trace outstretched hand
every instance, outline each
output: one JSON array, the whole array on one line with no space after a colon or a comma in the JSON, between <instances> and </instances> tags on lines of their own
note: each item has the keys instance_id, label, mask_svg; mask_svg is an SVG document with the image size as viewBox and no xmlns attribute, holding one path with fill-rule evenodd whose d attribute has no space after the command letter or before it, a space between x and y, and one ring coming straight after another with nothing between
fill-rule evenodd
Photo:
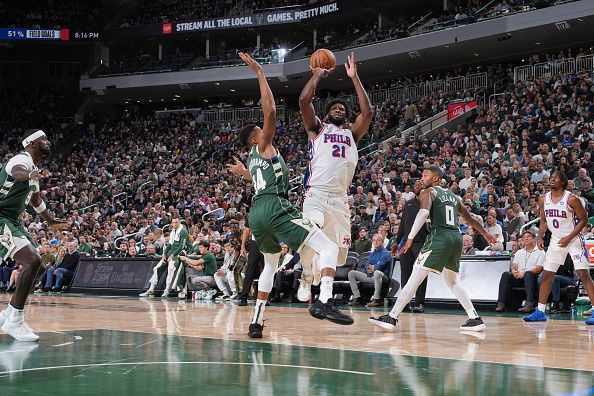
<instances>
[{"instance_id":1,"label":"outstretched hand","mask_svg":"<svg viewBox=\"0 0 594 396\"><path fill-rule=\"evenodd\" d=\"M235 156L233 158L235 162L230 164L226 164L228 170L234 174L241 175L245 172L247 171L247 169L245 165Z\"/></svg>"},{"instance_id":2,"label":"outstretched hand","mask_svg":"<svg viewBox=\"0 0 594 396\"><path fill-rule=\"evenodd\" d=\"M311 65L310 68L315 76L318 76L322 78L325 78L335 70L334 68L330 69L326 69L318 67L314 68L311 68Z\"/></svg>"},{"instance_id":3,"label":"outstretched hand","mask_svg":"<svg viewBox=\"0 0 594 396\"><path fill-rule=\"evenodd\" d=\"M68 223L60 220L54 220L54 222L48 224L49 227L55 231L61 231L69 227Z\"/></svg>"},{"instance_id":4,"label":"outstretched hand","mask_svg":"<svg viewBox=\"0 0 594 396\"><path fill-rule=\"evenodd\" d=\"M246 64L247 65L258 74L263 73L263 69L261 65L248 54L243 52L239 52L239 56Z\"/></svg>"},{"instance_id":5,"label":"outstretched hand","mask_svg":"<svg viewBox=\"0 0 594 396\"><path fill-rule=\"evenodd\" d=\"M351 52L351 54L347 56L347 62L344 64L348 77L352 79L356 77L357 77L357 69L355 57L354 52Z\"/></svg>"}]
</instances>

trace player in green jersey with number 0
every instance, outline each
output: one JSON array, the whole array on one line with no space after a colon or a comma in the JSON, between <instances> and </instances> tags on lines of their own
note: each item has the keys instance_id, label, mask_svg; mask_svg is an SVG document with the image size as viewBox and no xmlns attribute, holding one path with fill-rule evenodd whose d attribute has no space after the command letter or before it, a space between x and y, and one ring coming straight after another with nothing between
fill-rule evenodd
<instances>
[{"instance_id":1,"label":"player in green jersey with number 0","mask_svg":"<svg viewBox=\"0 0 594 396\"><path fill-rule=\"evenodd\" d=\"M421 180L426 188L420 193L421 208L416 217L406 242L400 250L400 254L405 253L411 246L414 238L421 229L427 223L430 232L415 263L413 271L407 284L401 291L397 301L390 313L377 318L373 317L369 319L371 323L385 330L393 331L399 315L415 294L416 290L428 275L430 271L442 274L446 284L459 301L465 310L469 318L459 329L469 331L482 331L486 327L476 312L465 290L457 283L462 249L462 236L459 229L458 214L464 219L467 224L482 234L490 244L496 243L496 238L488 233L479 221L473 218L457 196L452 191L439 187L443 175L441 169L435 166L431 166L423 171Z\"/></svg>"},{"instance_id":2,"label":"player in green jersey with number 0","mask_svg":"<svg viewBox=\"0 0 594 396\"><path fill-rule=\"evenodd\" d=\"M288 169L282 157L272 143L276 130L276 115L275 102L262 67L249 54L239 53L240 58L255 71L259 83L264 121L262 129L251 123L240 130L239 142L250 149L247 168L235 157L235 163L227 165L230 171L243 176L253 182L255 193L249 215L249 223L257 244L264 256L265 265L258 282L258 292L254 315L247 334L252 338L262 338L263 315L267 299L273 285L273 280L278 264L281 250L280 242L287 244L291 249L298 251L304 246L308 246L320 255L320 267L336 268L338 256L338 247L312 222L288 202ZM353 323L353 319L336 309L332 296L332 282L321 286L320 297L310 308L310 314L319 319L327 319L335 323L348 325Z\"/></svg>"}]
</instances>

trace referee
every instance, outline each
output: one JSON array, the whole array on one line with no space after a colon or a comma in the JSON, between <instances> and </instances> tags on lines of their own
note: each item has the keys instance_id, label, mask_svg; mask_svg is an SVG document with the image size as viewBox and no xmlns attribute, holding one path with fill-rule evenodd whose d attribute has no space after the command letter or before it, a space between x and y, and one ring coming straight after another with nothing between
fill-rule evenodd
<instances>
[{"instance_id":1,"label":"referee","mask_svg":"<svg viewBox=\"0 0 594 396\"><path fill-rule=\"evenodd\" d=\"M264 256L260 251L252 235L250 239L251 232L249 228L249 217L248 215L242 237L242 247L240 255L245 256L245 247L248 243L248 237L249 239L249 244L245 274L241 291L241 295L238 304L240 306L247 306L247 303L250 291L255 278L262 270L264 266Z\"/></svg>"},{"instance_id":2,"label":"referee","mask_svg":"<svg viewBox=\"0 0 594 396\"><path fill-rule=\"evenodd\" d=\"M399 247L408 239L408 236L416 217L420 209L420 202L418 197L422 189L422 185L420 181L415 181L414 188L415 197L407 201L404 208L400 225L396 239ZM401 282L403 288L406 285L412 273L414 262L419 254L428 234L426 227L423 227L417 234L413 240L412 247L405 253L400 255L399 259L401 267ZM420 313L424 312L424 306L427 282L426 278L417 289L414 302L411 306L412 312L416 312Z\"/></svg>"}]
</instances>

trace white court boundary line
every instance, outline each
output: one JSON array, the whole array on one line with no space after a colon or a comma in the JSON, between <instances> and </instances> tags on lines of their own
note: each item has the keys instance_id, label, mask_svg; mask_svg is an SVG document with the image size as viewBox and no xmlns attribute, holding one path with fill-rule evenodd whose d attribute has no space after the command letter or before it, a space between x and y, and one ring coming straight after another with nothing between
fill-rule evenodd
<instances>
[{"instance_id":1,"label":"white court boundary line","mask_svg":"<svg viewBox=\"0 0 594 396\"><path fill-rule=\"evenodd\" d=\"M0 375L16 373L55 370L73 368L90 368L110 366L126 366L135 365L139 366L162 365L222 365L245 366L263 366L272 367L295 368L344 373L371 376L375 376L375 373L363 372L321 367L310 366L292 365L266 363L244 362L220 362L198 361L185 362L171 361L153 362L132 362L110 363L84 364L56 366L39 367L24 369L4 371L0 372Z\"/></svg>"}]
</instances>

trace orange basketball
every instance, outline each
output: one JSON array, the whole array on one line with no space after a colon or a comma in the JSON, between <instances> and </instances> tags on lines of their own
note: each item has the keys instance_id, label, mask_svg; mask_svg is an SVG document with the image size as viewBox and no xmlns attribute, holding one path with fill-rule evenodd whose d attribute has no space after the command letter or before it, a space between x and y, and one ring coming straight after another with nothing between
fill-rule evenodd
<instances>
[{"instance_id":1,"label":"orange basketball","mask_svg":"<svg viewBox=\"0 0 594 396\"><path fill-rule=\"evenodd\" d=\"M326 49L318 49L311 55L310 60L310 64L311 68L315 68L319 67L325 69L332 69L336 67L336 59L334 54L330 50Z\"/></svg>"}]
</instances>

